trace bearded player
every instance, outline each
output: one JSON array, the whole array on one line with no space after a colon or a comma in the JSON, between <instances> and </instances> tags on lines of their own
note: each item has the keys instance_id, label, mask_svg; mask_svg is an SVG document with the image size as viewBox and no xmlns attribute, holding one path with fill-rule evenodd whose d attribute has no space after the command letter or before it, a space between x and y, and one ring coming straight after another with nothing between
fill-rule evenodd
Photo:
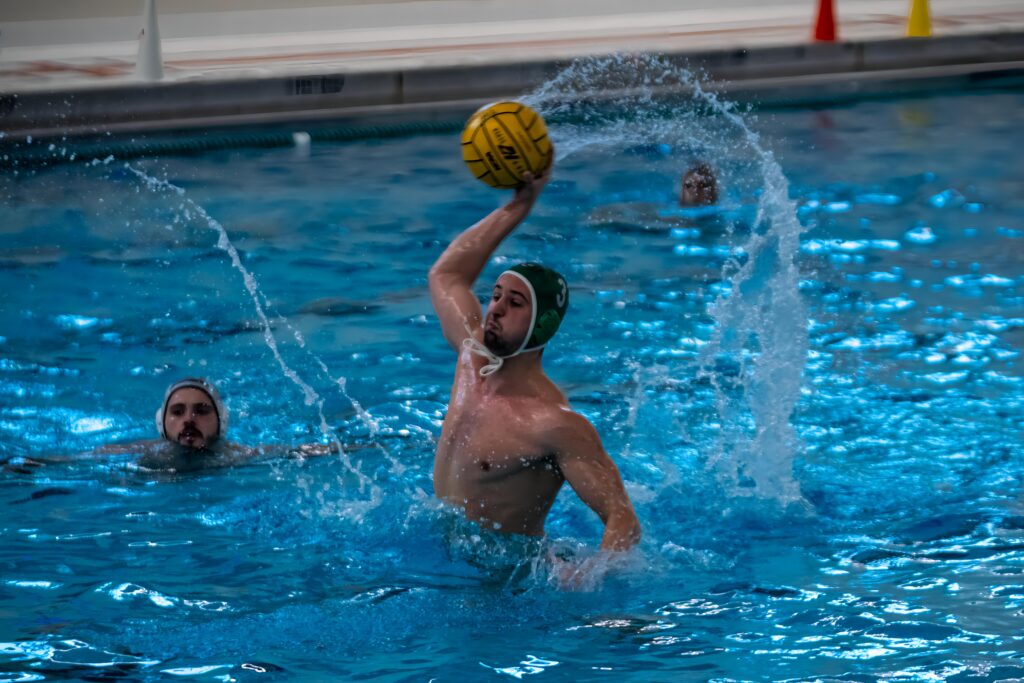
<instances>
[{"instance_id":1,"label":"bearded player","mask_svg":"<svg viewBox=\"0 0 1024 683\"><path fill-rule=\"evenodd\" d=\"M563 483L568 482L580 499L596 513L604 524L602 551L626 551L640 539L640 526L616 466L606 453L593 425L570 407L564 395L546 375L541 365L545 346L557 330L568 308L568 286L563 276L537 263L523 263L509 268L495 281L485 316L471 288L499 244L527 217L548 179L550 170L535 179L527 173L512 200L455 238L429 271L430 294L446 339L458 355L449 405L435 457L433 478L436 495L484 527L510 534L544 536L544 521Z\"/></svg>"}]
</instances>

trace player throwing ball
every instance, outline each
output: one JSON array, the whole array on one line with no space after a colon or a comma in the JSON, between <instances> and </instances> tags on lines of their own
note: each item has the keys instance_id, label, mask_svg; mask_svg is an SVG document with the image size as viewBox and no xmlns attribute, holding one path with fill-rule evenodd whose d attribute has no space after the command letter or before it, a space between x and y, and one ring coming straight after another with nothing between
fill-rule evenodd
<instances>
[{"instance_id":1,"label":"player throwing ball","mask_svg":"<svg viewBox=\"0 0 1024 683\"><path fill-rule=\"evenodd\" d=\"M553 270L534 263L519 264L502 273L494 285L485 316L471 288L497 247L529 214L550 175L550 168L535 179L527 173L511 201L456 237L429 271L430 295L445 337L458 356L450 400L435 458L433 479L436 496L465 511L466 516L487 528L513 534L543 536L545 518L565 481L604 523L602 551L626 551L640 539L640 526L617 468L607 454L591 422L572 410L563 394L545 374L541 363L544 347L557 330L568 308L568 288L565 279Z\"/></svg>"}]
</instances>

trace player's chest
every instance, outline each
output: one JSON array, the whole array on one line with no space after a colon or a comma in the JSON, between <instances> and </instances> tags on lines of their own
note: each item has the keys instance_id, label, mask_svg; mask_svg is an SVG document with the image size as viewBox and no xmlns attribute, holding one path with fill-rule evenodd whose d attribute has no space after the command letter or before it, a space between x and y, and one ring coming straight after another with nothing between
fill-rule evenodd
<instances>
[{"instance_id":1,"label":"player's chest","mask_svg":"<svg viewBox=\"0 0 1024 683\"><path fill-rule=\"evenodd\" d=\"M496 462L503 458L514 460L522 458L532 459L545 454L543 445L536 420L532 418L527 407L517 405L513 402L501 400L490 400L486 397L471 397L469 400L449 409L445 424L449 445L460 453L470 454L474 457L487 457Z\"/></svg>"}]
</instances>

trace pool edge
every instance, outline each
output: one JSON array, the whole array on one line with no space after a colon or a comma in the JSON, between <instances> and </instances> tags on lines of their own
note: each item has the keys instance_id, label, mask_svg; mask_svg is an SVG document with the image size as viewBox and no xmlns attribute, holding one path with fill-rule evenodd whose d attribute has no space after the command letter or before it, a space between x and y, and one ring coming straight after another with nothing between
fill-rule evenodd
<instances>
[{"instance_id":1,"label":"pool edge","mask_svg":"<svg viewBox=\"0 0 1024 683\"><path fill-rule=\"evenodd\" d=\"M7 147L25 140L177 130L204 130L251 125L335 121L342 125L451 120L489 100L516 96L538 86L571 62L541 58L533 61L390 70L285 74L156 83L133 83L0 94L0 128L6 134L0 146ZM788 106L1001 82L1024 83L1024 30L919 39L896 39L664 53L665 58L700 73L709 88L726 93L730 99L767 106Z\"/></svg>"}]
</instances>

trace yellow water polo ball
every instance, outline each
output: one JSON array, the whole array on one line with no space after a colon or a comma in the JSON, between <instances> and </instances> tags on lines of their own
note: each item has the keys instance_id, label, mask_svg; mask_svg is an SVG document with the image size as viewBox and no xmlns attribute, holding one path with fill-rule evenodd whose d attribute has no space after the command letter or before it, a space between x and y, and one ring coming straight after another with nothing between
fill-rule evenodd
<instances>
[{"instance_id":1,"label":"yellow water polo ball","mask_svg":"<svg viewBox=\"0 0 1024 683\"><path fill-rule=\"evenodd\" d=\"M503 101L484 106L471 116L462 132L461 141L464 161L476 178L495 188L515 188L523 185L522 176L526 171L538 176L551 163L553 149L544 120L535 110L526 105L511 101Z\"/></svg>"}]
</instances>

